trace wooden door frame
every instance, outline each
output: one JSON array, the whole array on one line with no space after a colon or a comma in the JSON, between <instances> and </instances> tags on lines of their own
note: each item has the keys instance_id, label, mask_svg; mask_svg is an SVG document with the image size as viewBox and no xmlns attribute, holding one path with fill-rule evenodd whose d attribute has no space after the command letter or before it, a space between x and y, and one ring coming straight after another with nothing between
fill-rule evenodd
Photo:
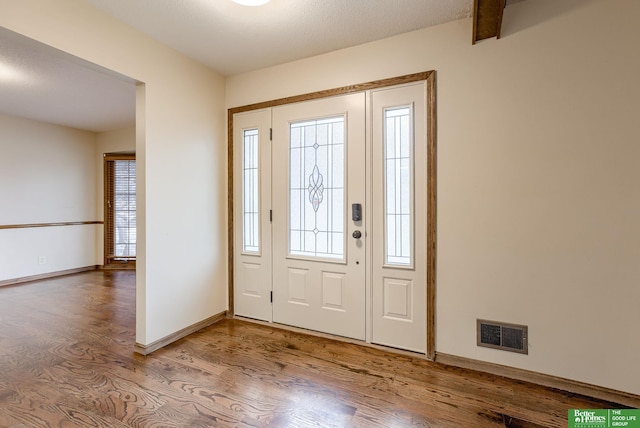
<instances>
[{"instance_id":1,"label":"wooden door frame","mask_svg":"<svg viewBox=\"0 0 640 428\"><path fill-rule=\"evenodd\" d=\"M107 269L122 270L136 269L137 253L135 258L122 262L116 263L108 260L110 247L108 249L108 234L113 233L114 219L108 215L109 211L110 196L109 188L113 185L109 181L107 175L107 163L110 162L125 160L131 160L136 161L136 156L135 152L119 152L114 153L103 153L103 220L104 225L103 236L103 268ZM136 192L137 190L137 177L136 179Z\"/></svg>"},{"instance_id":2,"label":"wooden door frame","mask_svg":"<svg viewBox=\"0 0 640 428\"><path fill-rule=\"evenodd\" d=\"M436 317L435 310L436 282L436 234L437 194L436 180L437 176L436 127L436 98L435 71L423 72L320 91L232 108L228 109L228 145L227 149L228 189L228 303L227 317L234 318L234 208L233 187L234 183L233 166L233 116L239 113L307 101L416 82L425 81L427 86L427 127L426 131L427 145L427 169L428 173L427 182L427 274L427 300L426 304L427 316L427 342L426 357L430 360L435 360L435 323Z\"/></svg>"}]
</instances>

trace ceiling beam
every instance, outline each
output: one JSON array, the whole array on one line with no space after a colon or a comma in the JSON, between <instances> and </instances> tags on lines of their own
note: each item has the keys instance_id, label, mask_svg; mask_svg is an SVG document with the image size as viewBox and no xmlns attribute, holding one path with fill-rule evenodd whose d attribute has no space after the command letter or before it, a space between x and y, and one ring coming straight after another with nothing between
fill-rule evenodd
<instances>
[{"instance_id":1,"label":"ceiling beam","mask_svg":"<svg viewBox=\"0 0 640 428\"><path fill-rule=\"evenodd\" d=\"M474 0L473 28L472 43L474 45L477 41L493 37L500 38L503 14L504 9L506 4L506 0Z\"/></svg>"}]
</instances>

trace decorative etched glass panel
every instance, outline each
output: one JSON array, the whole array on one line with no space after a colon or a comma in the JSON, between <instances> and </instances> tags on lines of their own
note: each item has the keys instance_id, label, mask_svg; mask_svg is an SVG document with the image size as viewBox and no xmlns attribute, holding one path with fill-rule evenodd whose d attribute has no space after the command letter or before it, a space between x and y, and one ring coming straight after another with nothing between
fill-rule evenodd
<instances>
[{"instance_id":1,"label":"decorative etched glass panel","mask_svg":"<svg viewBox=\"0 0 640 428\"><path fill-rule=\"evenodd\" d=\"M289 213L289 251L291 255L339 259L344 259L345 136L344 116L292 123L290 129Z\"/></svg>"},{"instance_id":2,"label":"decorative etched glass panel","mask_svg":"<svg viewBox=\"0 0 640 428\"><path fill-rule=\"evenodd\" d=\"M412 261L412 189L412 154L412 125L411 110L408 106L390 109L385 109L384 128L385 216L385 263L391 265L411 266Z\"/></svg>"},{"instance_id":3,"label":"decorative etched glass panel","mask_svg":"<svg viewBox=\"0 0 640 428\"><path fill-rule=\"evenodd\" d=\"M243 134L243 251L256 253L260 251L259 205L259 136L257 128L249 130L245 130Z\"/></svg>"}]
</instances>

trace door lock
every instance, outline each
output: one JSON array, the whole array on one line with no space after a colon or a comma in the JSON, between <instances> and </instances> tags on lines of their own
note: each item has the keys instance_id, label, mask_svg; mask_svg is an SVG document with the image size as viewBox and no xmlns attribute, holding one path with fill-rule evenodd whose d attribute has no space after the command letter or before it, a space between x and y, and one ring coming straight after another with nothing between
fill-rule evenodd
<instances>
[{"instance_id":1,"label":"door lock","mask_svg":"<svg viewBox=\"0 0 640 428\"><path fill-rule=\"evenodd\" d=\"M359 203L356 203L352 204L352 219L355 223L362 220L362 205Z\"/></svg>"},{"instance_id":2,"label":"door lock","mask_svg":"<svg viewBox=\"0 0 640 428\"><path fill-rule=\"evenodd\" d=\"M352 233L352 237L356 239L360 239L362 236L362 234L360 230L356 230Z\"/></svg>"}]
</instances>

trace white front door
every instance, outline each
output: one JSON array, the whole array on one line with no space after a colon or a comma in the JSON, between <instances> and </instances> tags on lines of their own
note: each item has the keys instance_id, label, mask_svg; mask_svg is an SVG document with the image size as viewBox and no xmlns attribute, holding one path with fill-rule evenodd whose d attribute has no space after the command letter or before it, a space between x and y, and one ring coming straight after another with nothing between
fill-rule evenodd
<instances>
[{"instance_id":1,"label":"white front door","mask_svg":"<svg viewBox=\"0 0 640 428\"><path fill-rule=\"evenodd\" d=\"M365 279L366 265L365 240L366 222L364 218L365 190L365 93L357 93L273 108L273 154L272 185L273 217L273 321L280 323L357 339L365 340Z\"/></svg>"},{"instance_id":2,"label":"white front door","mask_svg":"<svg viewBox=\"0 0 640 428\"><path fill-rule=\"evenodd\" d=\"M425 81L286 105L234 115L234 243L234 307L237 315L279 323L423 353L426 349L427 291L427 174L428 170L426 90Z\"/></svg>"}]
</instances>

